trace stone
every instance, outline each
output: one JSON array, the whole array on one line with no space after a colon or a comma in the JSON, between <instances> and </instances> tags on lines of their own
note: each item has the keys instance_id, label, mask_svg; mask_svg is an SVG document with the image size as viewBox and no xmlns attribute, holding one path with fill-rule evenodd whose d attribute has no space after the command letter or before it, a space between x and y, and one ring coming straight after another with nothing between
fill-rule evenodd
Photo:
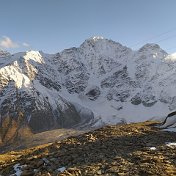
<instances>
[{"instance_id":1,"label":"stone","mask_svg":"<svg viewBox=\"0 0 176 176\"><path fill-rule=\"evenodd\" d=\"M98 175L101 175L102 173L101 169L100 171L99 169L97 172Z\"/></svg>"},{"instance_id":2,"label":"stone","mask_svg":"<svg viewBox=\"0 0 176 176\"><path fill-rule=\"evenodd\" d=\"M21 174L21 176L33 176L35 174L34 171L24 170Z\"/></svg>"},{"instance_id":3,"label":"stone","mask_svg":"<svg viewBox=\"0 0 176 176\"><path fill-rule=\"evenodd\" d=\"M44 164L44 161L43 160L39 160L36 165L37 167L37 168Z\"/></svg>"}]
</instances>

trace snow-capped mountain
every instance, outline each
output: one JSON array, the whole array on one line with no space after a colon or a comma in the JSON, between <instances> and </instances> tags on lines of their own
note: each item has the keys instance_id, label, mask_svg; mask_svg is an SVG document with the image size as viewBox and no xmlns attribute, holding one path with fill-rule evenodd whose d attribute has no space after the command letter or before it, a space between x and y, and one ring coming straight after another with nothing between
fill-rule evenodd
<instances>
[{"instance_id":1,"label":"snow-capped mountain","mask_svg":"<svg viewBox=\"0 0 176 176\"><path fill-rule=\"evenodd\" d=\"M9 140L16 135L20 135L25 132L38 132L56 128L64 128L82 125L86 123L97 125L103 123L118 123L122 121L133 122L138 121L142 121L154 118L157 116L163 116L176 109L176 55L169 55L156 44L146 44L137 51L132 51L130 48L123 46L119 43L100 37L94 37L86 40L79 48L71 48L52 55L37 51L32 51L14 54L14 55L0 53L0 112L1 140Z\"/></svg>"}]
</instances>

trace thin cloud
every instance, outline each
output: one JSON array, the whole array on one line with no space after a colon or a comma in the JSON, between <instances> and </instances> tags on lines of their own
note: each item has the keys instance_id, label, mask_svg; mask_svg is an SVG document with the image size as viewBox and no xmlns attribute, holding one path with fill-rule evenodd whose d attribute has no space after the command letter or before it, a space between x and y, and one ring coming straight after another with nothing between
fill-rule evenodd
<instances>
[{"instance_id":1,"label":"thin cloud","mask_svg":"<svg viewBox=\"0 0 176 176\"><path fill-rule=\"evenodd\" d=\"M27 43L25 42L21 44L25 47L29 47L31 46Z\"/></svg>"},{"instance_id":2,"label":"thin cloud","mask_svg":"<svg viewBox=\"0 0 176 176\"><path fill-rule=\"evenodd\" d=\"M19 48L19 44L13 41L8 37L7 36L3 36L1 40L0 41L0 47L6 49L15 48Z\"/></svg>"}]
</instances>

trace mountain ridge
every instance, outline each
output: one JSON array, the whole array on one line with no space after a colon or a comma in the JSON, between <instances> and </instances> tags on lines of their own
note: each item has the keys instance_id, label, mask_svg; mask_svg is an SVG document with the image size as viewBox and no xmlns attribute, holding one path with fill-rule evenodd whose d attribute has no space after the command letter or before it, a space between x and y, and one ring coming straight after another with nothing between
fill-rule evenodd
<instances>
[{"instance_id":1,"label":"mountain ridge","mask_svg":"<svg viewBox=\"0 0 176 176\"><path fill-rule=\"evenodd\" d=\"M146 44L137 51L133 51L129 48L111 40L105 39L101 37L94 37L86 40L77 48L74 47L55 54L46 54L40 51L32 51L3 56L0 60L0 68L1 84L0 100L1 108L0 110L1 140L7 142L16 136L22 136L18 133L19 129L24 128L34 133L57 128L70 128L74 126L83 126L87 124L97 126L104 124L115 124L124 121L129 122L144 121L152 118L161 117L176 109L176 96L175 92L176 84L176 68L175 55L169 55L156 44ZM15 129L11 128L11 124L16 124ZM18 115L22 119L19 124Z\"/></svg>"}]
</instances>

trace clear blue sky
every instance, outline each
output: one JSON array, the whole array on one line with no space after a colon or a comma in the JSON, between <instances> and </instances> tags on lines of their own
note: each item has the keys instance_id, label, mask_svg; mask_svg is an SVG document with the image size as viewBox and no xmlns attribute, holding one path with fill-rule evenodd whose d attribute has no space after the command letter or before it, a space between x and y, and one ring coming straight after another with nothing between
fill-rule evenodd
<instances>
[{"instance_id":1,"label":"clear blue sky","mask_svg":"<svg viewBox=\"0 0 176 176\"><path fill-rule=\"evenodd\" d=\"M158 43L164 49L169 52L176 52L176 0L0 0L0 47L12 52L17 52L31 49L38 50L42 50L49 53L55 53L67 48L78 46L86 39L92 36L102 36L113 40L122 43L123 45L130 46L134 49L137 49L146 43L152 43L150 42ZM139 42L141 42L137 45L134 45Z\"/></svg>"}]
</instances>

